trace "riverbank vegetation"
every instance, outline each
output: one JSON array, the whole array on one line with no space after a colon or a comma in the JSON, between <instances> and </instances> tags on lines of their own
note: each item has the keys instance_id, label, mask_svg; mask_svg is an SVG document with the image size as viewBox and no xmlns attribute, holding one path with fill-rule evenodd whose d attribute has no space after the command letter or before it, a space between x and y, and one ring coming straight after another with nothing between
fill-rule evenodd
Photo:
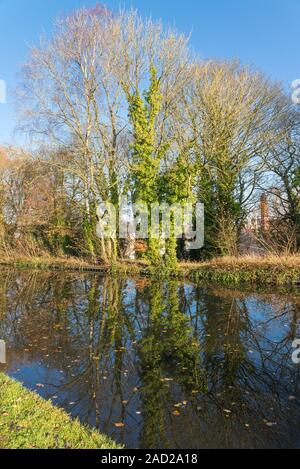
<instances>
[{"instance_id":1,"label":"riverbank vegetation","mask_svg":"<svg viewBox=\"0 0 300 469\"><path fill-rule=\"evenodd\" d=\"M236 257L221 257L202 262L180 262L175 269L170 270L167 268L159 270L149 262L141 261L120 261L112 265L102 265L74 258L61 257L57 258L48 256L40 257L28 257L16 256L8 258L0 258L0 265L26 269L46 270L108 273L118 275L142 276L168 278L189 279L197 283L203 281L213 282L227 285L246 284L255 286L278 285L284 286L300 284L300 255L276 256L270 256L261 257L248 255Z\"/></svg>"},{"instance_id":2,"label":"riverbank vegetation","mask_svg":"<svg viewBox=\"0 0 300 469\"><path fill-rule=\"evenodd\" d=\"M202 61L190 50L187 37L158 23L143 19L135 12L112 13L99 5L92 9L82 9L57 21L52 38L43 38L38 46L31 48L28 62L23 68L19 92L20 104L20 129L31 141L30 149L5 148L1 151L0 168L0 244L2 257L11 258L12 254L32 259L44 256L77 258L81 264L113 266L124 262L128 255L161 271L168 270L176 274L178 261L206 261L221 256L230 256L234 259L220 276L237 278L236 268L242 268L241 277L260 281L265 271L258 275L251 267L244 269L244 261L236 261L239 255L250 253L285 255L298 253L300 241L300 126L299 111L281 85L270 81L259 72L236 61ZM154 204L194 204L199 201L205 204L205 243L202 249L190 251L188 239L176 240L174 226L167 241L154 237L150 228L148 240L136 240L133 246L113 236L107 239L96 233L102 204L107 201L117 206L119 199L125 196L131 205L142 200L148 209ZM204 264L199 271L198 278L219 278L222 261ZM270 200L269 207L263 206L259 218L256 210L263 194ZM277 272L269 274L274 282ZM261 265L267 265L269 261L257 261Z\"/></svg>"},{"instance_id":3,"label":"riverbank vegetation","mask_svg":"<svg viewBox=\"0 0 300 469\"><path fill-rule=\"evenodd\" d=\"M44 400L36 394L27 390L20 384L0 373L0 448L5 449L63 449L67 448L74 449L118 449L118 445L108 438L93 430L80 424L78 420L73 420L63 411L55 407L48 401Z\"/></svg>"}]
</instances>

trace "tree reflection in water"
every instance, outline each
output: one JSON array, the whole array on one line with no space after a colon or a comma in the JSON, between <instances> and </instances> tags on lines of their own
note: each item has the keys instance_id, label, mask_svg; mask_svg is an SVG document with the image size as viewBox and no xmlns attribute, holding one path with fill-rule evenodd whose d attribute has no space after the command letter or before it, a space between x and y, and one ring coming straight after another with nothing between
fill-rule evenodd
<instances>
[{"instance_id":1,"label":"tree reflection in water","mask_svg":"<svg viewBox=\"0 0 300 469\"><path fill-rule=\"evenodd\" d=\"M0 338L7 342L7 364L1 366L5 371L83 421L97 427L129 447L157 448L300 447L300 417L299 366L292 364L292 343L296 336L300 317L300 301L298 292L285 292L276 294L238 291L179 283L174 281L165 282L142 279L122 279L80 274L21 272L8 270L1 273L1 293Z\"/></svg>"}]
</instances>

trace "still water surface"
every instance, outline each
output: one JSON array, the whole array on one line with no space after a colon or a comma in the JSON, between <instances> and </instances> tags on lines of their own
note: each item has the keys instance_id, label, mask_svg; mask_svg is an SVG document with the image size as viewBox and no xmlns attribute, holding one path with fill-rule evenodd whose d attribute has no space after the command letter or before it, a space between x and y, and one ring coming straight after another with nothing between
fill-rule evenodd
<instances>
[{"instance_id":1,"label":"still water surface","mask_svg":"<svg viewBox=\"0 0 300 469\"><path fill-rule=\"evenodd\" d=\"M96 427L129 448L275 448L300 448L300 366L292 363L292 344L295 338L300 336L300 292L260 293L180 283L176 281L151 281L144 279L120 279L90 275L3 270L0 275L0 338L6 342L6 365L0 365L0 369L82 421Z\"/></svg>"}]
</instances>

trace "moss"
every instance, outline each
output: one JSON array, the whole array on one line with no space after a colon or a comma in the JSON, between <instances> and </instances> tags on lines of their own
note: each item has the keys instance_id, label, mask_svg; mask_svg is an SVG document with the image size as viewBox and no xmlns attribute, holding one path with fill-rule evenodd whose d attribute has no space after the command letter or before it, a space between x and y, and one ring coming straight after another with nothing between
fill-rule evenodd
<instances>
[{"instance_id":1,"label":"moss","mask_svg":"<svg viewBox=\"0 0 300 469\"><path fill-rule=\"evenodd\" d=\"M118 445L107 437L94 430L83 425L77 420L73 420L63 411L53 406L52 403L43 399L36 394L27 390L20 384L0 373L0 448L5 449L62 449L66 448L79 449L118 449Z\"/></svg>"},{"instance_id":2,"label":"moss","mask_svg":"<svg viewBox=\"0 0 300 469\"><path fill-rule=\"evenodd\" d=\"M201 281L210 281L229 285L246 284L261 285L289 285L297 283L300 278L300 270L298 269L278 270L271 267L265 268L250 268L235 270L229 270L220 268L215 268L203 267L205 268L200 268L188 274L190 279L198 282Z\"/></svg>"}]
</instances>

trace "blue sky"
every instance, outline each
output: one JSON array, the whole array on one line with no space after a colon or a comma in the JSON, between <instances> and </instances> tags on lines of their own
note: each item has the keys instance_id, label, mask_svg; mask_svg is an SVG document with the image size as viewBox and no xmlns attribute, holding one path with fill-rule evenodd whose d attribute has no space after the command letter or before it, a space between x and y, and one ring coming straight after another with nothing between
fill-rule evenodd
<instances>
[{"instance_id":1,"label":"blue sky","mask_svg":"<svg viewBox=\"0 0 300 469\"><path fill-rule=\"evenodd\" d=\"M106 0L104 4L115 10L120 6L133 7L138 9L142 15L151 15L155 20L160 18L166 23L172 25L187 33L192 32L192 46L204 58L240 58L242 62L256 66L270 77L282 81L288 86L295 79L300 77L300 0L143 0ZM0 143L18 144L19 137L13 134L16 121L13 102L13 91L17 83L20 66L26 61L28 45L37 43L42 30L51 35L52 21L57 15L74 10L78 7L95 5L96 0L0 0L0 79L6 80L8 91L7 104L0 104Z\"/></svg>"}]
</instances>

